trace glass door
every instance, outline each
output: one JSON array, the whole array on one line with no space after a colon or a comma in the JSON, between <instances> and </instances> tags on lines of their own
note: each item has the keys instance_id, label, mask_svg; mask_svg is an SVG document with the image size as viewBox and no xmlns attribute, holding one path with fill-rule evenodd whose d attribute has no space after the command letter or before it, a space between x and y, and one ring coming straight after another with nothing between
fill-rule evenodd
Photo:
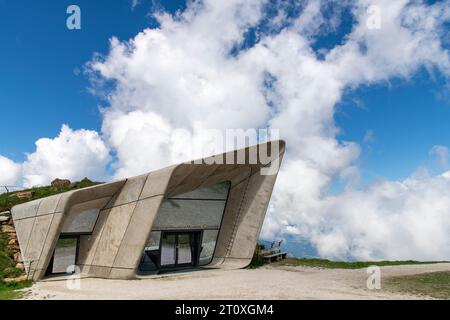
<instances>
[{"instance_id":1,"label":"glass door","mask_svg":"<svg viewBox=\"0 0 450 320\"><path fill-rule=\"evenodd\" d=\"M163 232L161 239L161 243L160 264L161 268L168 267L172 267L193 266L197 264L199 250L198 249L200 232Z\"/></svg>"},{"instance_id":2,"label":"glass door","mask_svg":"<svg viewBox=\"0 0 450 320\"><path fill-rule=\"evenodd\" d=\"M176 265L176 256L177 238L177 234L174 234L164 233L161 240L161 263L160 263L162 267L167 266L171 266Z\"/></svg>"},{"instance_id":3,"label":"glass door","mask_svg":"<svg viewBox=\"0 0 450 320\"><path fill-rule=\"evenodd\" d=\"M177 257L177 264L192 264L193 261L192 256L191 239L190 241L191 235L189 234L180 234L178 235L178 239L177 250L178 248Z\"/></svg>"},{"instance_id":4,"label":"glass door","mask_svg":"<svg viewBox=\"0 0 450 320\"><path fill-rule=\"evenodd\" d=\"M72 273L75 271L73 267L76 263L78 251L79 237L65 237L63 236L59 238L55 248L55 250L46 272L47 275L54 275L59 274Z\"/></svg>"}]
</instances>

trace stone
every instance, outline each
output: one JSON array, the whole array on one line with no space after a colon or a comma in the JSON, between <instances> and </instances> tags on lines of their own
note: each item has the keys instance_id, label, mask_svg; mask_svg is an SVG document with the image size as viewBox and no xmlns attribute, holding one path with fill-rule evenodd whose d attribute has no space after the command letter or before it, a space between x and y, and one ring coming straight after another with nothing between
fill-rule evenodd
<instances>
[{"instance_id":1,"label":"stone","mask_svg":"<svg viewBox=\"0 0 450 320\"><path fill-rule=\"evenodd\" d=\"M11 215L10 211L3 211L5 212L0 212L0 217L5 216L9 217Z\"/></svg>"},{"instance_id":2,"label":"stone","mask_svg":"<svg viewBox=\"0 0 450 320\"><path fill-rule=\"evenodd\" d=\"M19 263L16 264L15 268L22 270L26 269L24 268L24 264L19 262Z\"/></svg>"},{"instance_id":3,"label":"stone","mask_svg":"<svg viewBox=\"0 0 450 320\"><path fill-rule=\"evenodd\" d=\"M14 261L19 262L23 262L22 259L21 253L20 252L16 252L14 255Z\"/></svg>"},{"instance_id":4,"label":"stone","mask_svg":"<svg viewBox=\"0 0 450 320\"><path fill-rule=\"evenodd\" d=\"M5 233L15 233L15 229L11 226L7 225L3 225L2 227L2 231Z\"/></svg>"},{"instance_id":5,"label":"stone","mask_svg":"<svg viewBox=\"0 0 450 320\"><path fill-rule=\"evenodd\" d=\"M14 278L7 278L3 280L6 282L21 282L26 281L28 280L28 276L25 274L18 277Z\"/></svg>"},{"instance_id":6,"label":"stone","mask_svg":"<svg viewBox=\"0 0 450 320\"><path fill-rule=\"evenodd\" d=\"M82 183L91 184L94 182L92 181L86 177L84 178L80 181Z\"/></svg>"},{"instance_id":7,"label":"stone","mask_svg":"<svg viewBox=\"0 0 450 320\"><path fill-rule=\"evenodd\" d=\"M14 239L9 240L8 245L11 246L16 244L17 242L17 240L13 238Z\"/></svg>"},{"instance_id":8,"label":"stone","mask_svg":"<svg viewBox=\"0 0 450 320\"><path fill-rule=\"evenodd\" d=\"M9 217L7 216L0 216L0 223L5 223L9 221Z\"/></svg>"},{"instance_id":9,"label":"stone","mask_svg":"<svg viewBox=\"0 0 450 320\"><path fill-rule=\"evenodd\" d=\"M54 188L60 189L63 188L69 188L71 184L71 181L66 179L61 179L57 178L51 182L51 186Z\"/></svg>"},{"instance_id":10,"label":"stone","mask_svg":"<svg viewBox=\"0 0 450 320\"><path fill-rule=\"evenodd\" d=\"M28 200L32 198L34 194L34 191L20 191L22 192L17 192L11 195L11 197L16 197L20 199L28 199Z\"/></svg>"}]
</instances>

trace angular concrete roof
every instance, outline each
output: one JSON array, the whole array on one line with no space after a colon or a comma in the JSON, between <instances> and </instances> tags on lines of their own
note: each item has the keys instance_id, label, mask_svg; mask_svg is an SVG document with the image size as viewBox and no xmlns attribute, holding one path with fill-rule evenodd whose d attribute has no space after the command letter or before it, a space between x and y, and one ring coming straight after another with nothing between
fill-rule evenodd
<instances>
[{"instance_id":1,"label":"angular concrete roof","mask_svg":"<svg viewBox=\"0 0 450 320\"><path fill-rule=\"evenodd\" d=\"M162 201L167 197L192 191L201 187L207 187L223 181L231 181L231 186L213 260L208 267L219 268L242 268L247 266L251 260L262 225L285 148L284 141L275 141L203 159L171 166L132 178L69 192L19 205L12 208L12 214L25 266L30 279L39 280L44 277L48 266L64 224L72 214L90 209L100 209L93 233L85 237L80 245L77 261L83 275L104 278L131 279L136 277L136 271L146 242ZM272 144L278 144L277 152L264 159L257 153L262 150L271 150ZM213 163L212 159L241 159L240 164ZM270 168L276 167L271 175L260 174ZM258 155L257 161L252 161L250 155ZM246 155L243 161L242 154Z\"/></svg>"}]
</instances>

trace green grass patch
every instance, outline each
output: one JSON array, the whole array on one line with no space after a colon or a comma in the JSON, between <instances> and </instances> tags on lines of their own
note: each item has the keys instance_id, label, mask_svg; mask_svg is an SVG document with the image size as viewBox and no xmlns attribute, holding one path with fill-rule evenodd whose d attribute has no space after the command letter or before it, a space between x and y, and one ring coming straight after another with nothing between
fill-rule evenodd
<instances>
[{"instance_id":1,"label":"green grass patch","mask_svg":"<svg viewBox=\"0 0 450 320\"><path fill-rule=\"evenodd\" d=\"M272 263L271 265L278 266L302 266L323 268L336 269L358 269L376 265L377 266L388 266L407 265L428 264L443 263L448 261L416 261L412 260L402 261L370 261L352 262L332 261L324 259L308 258L287 258L287 259L277 262Z\"/></svg>"},{"instance_id":2,"label":"green grass patch","mask_svg":"<svg viewBox=\"0 0 450 320\"><path fill-rule=\"evenodd\" d=\"M14 267L16 264L13 258L13 255L7 244L8 238L6 234L0 231L0 300L7 300L18 299L23 296L23 292L17 291L19 290L31 286L31 281L15 282L7 282L3 279L10 278L14 278L18 277L23 274L23 270Z\"/></svg>"},{"instance_id":3,"label":"green grass patch","mask_svg":"<svg viewBox=\"0 0 450 320\"><path fill-rule=\"evenodd\" d=\"M450 271L445 271L441 272L433 272L416 275L395 277L386 279L382 285L387 289L393 291L397 291L422 296L426 296L438 299L450 299Z\"/></svg>"},{"instance_id":4,"label":"green grass patch","mask_svg":"<svg viewBox=\"0 0 450 320\"><path fill-rule=\"evenodd\" d=\"M20 192L33 191L33 197L30 199L20 199L14 196L18 192L12 192L8 194L0 194L0 212L4 211L9 210L14 206L20 204L30 201L39 199L51 196L65 192L78 189L89 187L96 185L101 184L100 182L95 182L88 180L82 180L74 183L70 186L66 187L56 188L49 186L37 187L25 190L21 190Z\"/></svg>"},{"instance_id":5,"label":"green grass patch","mask_svg":"<svg viewBox=\"0 0 450 320\"><path fill-rule=\"evenodd\" d=\"M0 281L2 277L2 276L6 275L7 270L15 267L15 264L13 259L13 255L7 244L8 240L7 234L4 233L0 231Z\"/></svg>"},{"instance_id":6,"label":"green grass patch","mask_svg":"<svg viewBox=\"0 0 450 320\"><path fill-rule=\"evenodd\" d=\"M0 280L0 300L10 300L19 299L23 297L24 293L17 290L20 290L31 286L31 281L15 282L5 282Z\"/></svg>"}]
</instances>

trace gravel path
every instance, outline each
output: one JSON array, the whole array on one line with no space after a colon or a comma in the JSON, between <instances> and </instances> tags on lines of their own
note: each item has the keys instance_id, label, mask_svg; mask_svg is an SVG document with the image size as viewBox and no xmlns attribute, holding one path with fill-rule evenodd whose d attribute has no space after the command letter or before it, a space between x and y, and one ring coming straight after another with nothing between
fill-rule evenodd
<instances>
[{"instance_id":1,"label":"gravel path","mask_svg":"<svg viewBox=\"0 0 450 320\"><path fill-rule=\"evenodd\" d=\"M210 270L160 276L152 279L128 280L81 279L81 290L67 290L66 281L38 282L31 289L27 289L26 299L194 299L198 300L207 299L373 299L417 299L417 296L391 292L383 289L383 281L381 290L367 290L366 285L367 276L366 269L347 270L343 269L324 269L301 267L275 267L270 266L252 270L247 269L228 271ZM450 263L443 264L415 265L380 267L382 279L394 276L407 275L438 271L450 271Z\"/></svg>"}]
</instances>

